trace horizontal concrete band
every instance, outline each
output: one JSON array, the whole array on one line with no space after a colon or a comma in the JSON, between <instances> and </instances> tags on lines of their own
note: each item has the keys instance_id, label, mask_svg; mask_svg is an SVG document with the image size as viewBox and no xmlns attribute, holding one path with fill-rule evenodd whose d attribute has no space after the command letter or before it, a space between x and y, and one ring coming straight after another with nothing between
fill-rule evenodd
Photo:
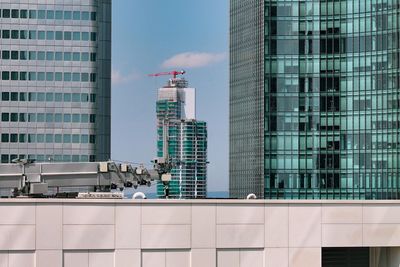
<instances>
[{"instance_id":1,"label":"horizontal concrete band","mask_svg":"<svg viewBox=\"0 0 400 267\"><path fill-rule=\"evenodd\" d=\"M316 201L212 200L197 201L189 200L182 201L170 200L76 200L44 199L5 199L0 202L0 266L12 267L19 266L33 266L28 262L36 262L36 266L170 266L232 266L305 266L312 267L321 265L321 247L400 247L400 201ZM88 265L77 265L81 261ZM123 259L130 259L128 265ZM2 265L2 261L7 261L7 265ZM14 260L18 263L10 265Z\"/></svg>"}]
</instances>

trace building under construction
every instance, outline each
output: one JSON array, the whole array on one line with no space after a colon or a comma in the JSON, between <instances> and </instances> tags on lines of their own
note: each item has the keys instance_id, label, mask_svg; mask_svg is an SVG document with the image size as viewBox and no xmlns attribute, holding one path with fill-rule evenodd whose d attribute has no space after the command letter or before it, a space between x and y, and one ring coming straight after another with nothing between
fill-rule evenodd
<instances>
[{"instance_id":1,"label":"building under construction","mask_svg":"<svg viewBox=\"0 0 400 267\"><path fill-rule=\"evenodd\" d=\"M183 78L176 78L176 71L173 78L169 79L167 85L159 89L156 108L157 114L157 124L158 134L157 149L158 157L166 158L172 164L171 179L169 186L169 196L172 198L205 198L207 189L207 129L206 122L196 120L195 92L195 88L188 88L188 82ZM157 195L163 198L165 194L163 184L160 182L157 187Z\"/></svg>"}]
</instances>

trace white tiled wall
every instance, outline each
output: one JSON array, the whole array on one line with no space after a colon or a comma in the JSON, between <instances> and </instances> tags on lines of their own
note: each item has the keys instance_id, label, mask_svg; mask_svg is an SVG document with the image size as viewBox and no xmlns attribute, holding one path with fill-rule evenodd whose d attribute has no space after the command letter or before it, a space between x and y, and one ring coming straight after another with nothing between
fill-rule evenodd
<instances>
[{"instance_id":1,"label":"white tiled wall","mask_svg":"<svg viewBox=\"0 0 400 267\"><path fill-rule=\"evenodd\" d=\"M392 255L400 255L400 202L323 202L223 201L120 201L32 200L28 201L0 200L0 228L0 267L186 267L321 267L321 247L393 247L397 252ZM392 261L399 266L400 257L395 256Z\"/></svg>"}]
</instances>

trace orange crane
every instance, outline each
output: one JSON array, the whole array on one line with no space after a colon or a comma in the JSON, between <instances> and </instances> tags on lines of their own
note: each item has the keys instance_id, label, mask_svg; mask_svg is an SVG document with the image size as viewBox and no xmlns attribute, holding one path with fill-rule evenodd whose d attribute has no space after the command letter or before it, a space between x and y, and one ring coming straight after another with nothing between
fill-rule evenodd
<instances>
[{"instance_id":1,"label":"orange crane","mask_svg":"<svg viewBox=\"0 0 400 267\"><path fill-rule=\"evenodd\" d=\"M177 76L178 75L182 75L186 73L186 71L182 70L180 71L176 71L164 72L152 74L148 74L148 76L152 77L156 77L166 75L172 75L175 80Z\"/></svg>"}]
</instances>

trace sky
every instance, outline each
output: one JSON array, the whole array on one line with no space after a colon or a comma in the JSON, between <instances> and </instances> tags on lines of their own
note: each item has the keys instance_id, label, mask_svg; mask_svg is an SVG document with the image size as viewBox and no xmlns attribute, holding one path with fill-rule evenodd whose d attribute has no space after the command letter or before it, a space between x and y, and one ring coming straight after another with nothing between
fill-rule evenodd
<instances>
[{"instance_id":1,"label":"sky","mask_svg":"<svg viewBox=\"0 0 400 267\"><path fill-rule=\"evenodd\" d=\"M207 121L208 127L208 191L228 191L229 121L228 53L229 7L228 0L113 0L112 21L112 159L136 163L143 163L150 168L152 159L156 157L156 105L157 89L165 84L169 77L165 76L154 78L146 74L183 69L187 72L184 77L189 81L189 87L196 87L197 119Z\"/></svg>"}]
</instances>

